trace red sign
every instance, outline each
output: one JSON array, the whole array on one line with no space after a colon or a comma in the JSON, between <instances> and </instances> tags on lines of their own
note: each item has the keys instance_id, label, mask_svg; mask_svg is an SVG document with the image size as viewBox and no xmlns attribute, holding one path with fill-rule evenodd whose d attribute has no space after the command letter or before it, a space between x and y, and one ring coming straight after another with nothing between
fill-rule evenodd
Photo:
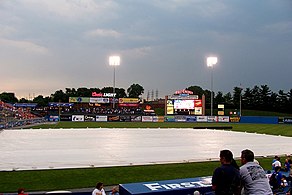
<instances>
[{"instance_id":1,"label":"red sign","mask_svg":"<svg viewBox=\"0 0 292 195\"><path fill-rule=\"evenodd\" d=\"M202 100L194 100L195 102L195 107L202 107Z\"/></svg>"},{"instance_id":2,"label":"red sign","mask_svg":"<svg viewBox=\"0 0 292 195\"><path fill-rule=\"evenodd\" d=\"M129 103L119 103L119 106L122 107L139 107L139 104Z\"/></svg>"},{"instance_id":3,"label":"red sign","mask_svg":"<svg viewBox=\"0 0 292 195\"><path fill-rule=\"evenodd\" d=\"M103 97L103 94L101 93L92 92L92 97Z\"/></svg>"},{"instance_id":4,"label":"red sign","mask_svg":"<svg viewBox=\"0 0 292 195\"><path fill-rule=\"evenodd\" d=\"M175 94L188 94L192 95L193 93L193 92L188 90L182 89L184 90L179 90L175 91Z\"/></svg>"}]
</instances>

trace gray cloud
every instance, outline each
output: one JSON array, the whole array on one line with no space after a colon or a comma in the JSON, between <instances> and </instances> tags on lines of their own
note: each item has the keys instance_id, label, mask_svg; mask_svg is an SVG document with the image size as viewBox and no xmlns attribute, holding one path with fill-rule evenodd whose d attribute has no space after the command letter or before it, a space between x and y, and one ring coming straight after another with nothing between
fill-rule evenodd
<instances>
[{"instance_id":1,"label":"gray cloud","mask_svg":"<svg viewBox=\"0 0 292 195\"><path fill-rule=\"evenodd\" d=\"M18 97L26 97L30 94L37 94L49 95L55 91L67 87L99 87L112 86L113 70L108 64L108 57L113 54L121 55L121 65L116 70L116 86L127 89L132 83L139 83L145 88L145 92L158 89L160 98L177 90L193 85L198 85L206 89L210 89L210 70L206 67L205 58L209 55L218 55L219 62L214 69L214 91L232 92L233 88L241 83L243 87L252 87L256 85L266 84L276 92L281 89L287 90L291 89L292 55L292 10L291 1L285 0L278 2L272 0L260 1L244 1L178 0L158 1L150 0L144 1L124 0L120 1L90 0L55 1L37 0L15 1L3 0L0 5L0 13L1 21L0 25L1 91L15 92Z\"/></svg>"}]
</instances>

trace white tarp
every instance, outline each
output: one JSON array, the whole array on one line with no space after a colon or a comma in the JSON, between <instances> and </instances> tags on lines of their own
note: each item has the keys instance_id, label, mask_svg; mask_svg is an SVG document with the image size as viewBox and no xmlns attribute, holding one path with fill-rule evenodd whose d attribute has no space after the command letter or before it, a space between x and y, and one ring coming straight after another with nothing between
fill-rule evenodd
<instances>
[{"instance_id":1,"label":"white tarp","mask_svg":"<svg viewBox=\"0 0 292 195\"><path fill-rule=\"evenodd\" d=\"M247 148L253 150L256 156L261 156L290 153L292 146L292 137L275 136L227 131L215 130L185 129L152 129L148 128L130 129L119 129L97 128L95 129L62 129L56 130L52 129L26 130L4 130L0 131L0 170L20 170L43 169L84 167L96 167L128 165L166 163L173 162L182 162L205 161L209 159L218 159L219 151L223 149L229 149L233 152L235 157L239 157L242 150Z\"/></svg>"}]
</instances>

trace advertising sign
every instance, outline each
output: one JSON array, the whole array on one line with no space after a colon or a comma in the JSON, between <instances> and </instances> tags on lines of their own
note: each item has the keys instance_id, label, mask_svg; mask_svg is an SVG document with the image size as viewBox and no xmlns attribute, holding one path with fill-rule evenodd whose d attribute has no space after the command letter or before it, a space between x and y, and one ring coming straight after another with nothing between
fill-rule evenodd
<instances>
[{"instance_id":1,"label":"advertising sign","mask_svg":"<svg viewBox=\"0 0 292 195\"><path fill-rule=\"evenodd\" d=\"M72 115L61 115L60 117L60 121L72 121Z\"/></svg>"},{"instance_id":2,"label":"advertising sign","mask_svg":"<svg viewBox=\"0 0 292 195\"><path fill-rule=\"evenodd\" d=\"M137 103L119 103L119 106L122 107L139 107L139 104Z\"/></svg>"},{"instance_id":3,"label":"advertising sign","mask_svg":"<svg viewBox=\"0 0 292 195\"><path fill-rule=\"evenodd\" d=\"M186 122L186 116L182 115L175 115L174 118L176 122Z\"/></svg>"},{"instance_id":4,"label":"advertising sign","mask_svg":"<svg viewBox=\"0 0 292 195\"><path fill-rule=\"evenodd\" d=\"M239 123L240 121L240 117L238 117L232 116L234 117L230 117L230 122L235 123Z\"/></svg>"},{"instance_id":5,"label":"advertising sign","mask_svg":"<svg viewBox=\"0 0 292 195\"><path fill-rule=\"evenodd\" d=\"M197 122L197 116L186 116L186 122Z\"/></svg>"},{"instance_id":6,"label":"advertising sign","mask_svg":"<svg viewBox=\"0 0 292 195\"><path fill-rule=\"evenodd\" d=\"M50 114L49 119L50 122L54 122L59 121L59 116L55 116L51 115Z\"/></svg>"},{"instance_id":7,"label":"advertising sign","mask_svg":"<svg viewBox=\"0 0 292 195\"><path fill-rule=\"evenodd\" d=\"M104 95L102 93L92 92L92 97L102 97Z\"/></svg>"},{"instance_id":8,"label":"advertising sign","mask_svg":"<svg viewBox=\"0 0 292 195\"><path fill-rule=\"evenodd\" d=\"M109 98L102 98L92 97L89 99L90 103L110 103Z\"/></svg>"},{"instance_id":9,"label":"advertising sign","mask_svg":"<svg viewBox=\"0 0 292 195\"><path fill-rule=\"evenodd\" d=\"M203 111L202 107L195 107L194 112L195 110L195 115L202 115L202 111Z\"/></svg>"},{"instance_id":10,"label":"advertising sign","mask_svg":"<svg viewBox=\"0 0 292 195\"><path fill-rule=\"evenodd\" d=\"M134 122L141 122L142 120L142 116L131 116L131 121Z\"/></svg>"},{"instance_id":11,"label":"advertising sign","mask_svg":"<svg viewBox=\"0 0 292 195\"><path fill-rule=\"evenodd\" d=\"M104 93L103 96L106 97L115 97L116 95L116 93Z\"/></svg>"},{"instance_id":12,"label":"advertising sign","mask_svg":"<svg viewBox=\"0 0 292 195\"><path fill-rule=\"evenodd\" d=\"M190 178L171 180L158 181L148 182L134 183L124 184L120 184L119 188L120 190L120 194L123 194L127 195L132 194L139 194L144 195L148 194L150 195L159 194L163 195L172 194L172 195L177 194L194 194L194 191L198 190L200 193L204 194L212 191L211 187L212 185L211 183L212 177L210 176L206 177Z\"/></svg>"},{"instance_id":13,"label":"advertising sign","mask_svg":"<svg viewBox=\"0 0 292 195\"><path fill-rule=\"evenodd\" d=\"M195 107L202 107L202 100L196 100L194 101L195 103Z\"/></svg>"},{"instance_id":14,"label":"advertising sign","mask_svg":"<svg viewBox=\"0 0 292 195\"><path fill-rule=\"evenodd\" d=\"M84 121L95 121L96 120L96 116L94 115L85 115L84 117Z\"/></svg>"},{"instance_id":15,"label":"advertising sign","mask_svg":"<svg viewBox=\"0 0 292 195\"><path fill-rule=\"evenodd\" d=\"M193 92L189 90L183 89L184 90L179 90L175 91L175 94L188 94L192 95L193 93Z\"/></svg>"},{"instance_id":16,"label":"advertising sign","mask_svg":"<svg viewBox=\"0 0 292 195\"><path fill-rule=\"evenodd\" d=\"M113 122L115 122L120 121L120 117L118 116L108 116L108 121Z\"/></svg>"},{"instance_id":17,"label":"advertising sign","mask_svg":"<svg viewBox=\"0 0 292 195\"><path fill-rule=\"evenodd\" d=\"M167 99L199 99L198 95L171 95L167 97L169 98Z\"/></svg>"},{"instance_id":18,"label":"advertising sign","mask_svg":"<svg viewBox=\"0 0 292 195\"><path fill-rule=\"evenodd\" d=\"M292 124L292 118L290 117L291 118L285 117L284 116L283 123L290 124Z\"/></svg>"},{"instance_id":19,"label":"advertising sign","mask_svg":"<svg viewBox=\"0 0 292 195\"><path fill-rule=\"evenodd\" d=\"M164 116L158 116L158 122L164 122Z\"/></svg>"},{"instance_id":20,"label":"advertising sign","mask_svg":"<svg viewBox=\"0 0 292 195\"><path fill-rule=\"evenodd\" d=\"M174 116L165 116L164 119L165 122L175 122Z\"/></svg>"},{"instance_id":21,"label":"advertising sign","mask_svg":"<svg viewBox=\"0 0 292 195\"><path fill-rule=\"evenodd\" d=\"M69 97L69 102L72 103L89 103L90 102L90 98L88 97Z\"/></svg>"},{"instance_id":22,"label":"advertising sign","mask_svg":"<svg viewBox=\"0 0 292 195\"><path fill-rule=\"evenodd\" d=\"M142 116L142 122L152 122L153 120L152 116Z\"/></svg>"},{"instance_id":23,"label":"advertising sign","mask_svg":"<svg viewBox=\"0 0 292 195\"><path fill-rule=\"evenodd\" d=\"M208 122L218 122L218 117L216 116L208 116Z\"/></svg>"},{"instance_id":24,"label":"advertising sign","mask_svg":"<svg viewBox=\"0 0 292 195\"><path fill-rule=\"evenodd\" d=\"M229 120L229 116L218 116L218 122L227 122L228 124Z\"/></svg>"},{"instance_id":25,"label":"advertising sign","mask_svg":"<svg viewBox=\"0 0 292 195\"><path fill-rule=\"evenodd\" d=\"M84 115L72 115L72 121L74 121L83 122L84 120Z\"/></svg>"},{"instance_id":26,"label":"advertising sign","mask_svg":"<svg viewBox=\"0 0 292 195\"><path fill-rule=\"evenodd\" d=\"M131 116L123 115L125 116L120 116L120 121L123 122L130 122L131 120Z\"/></svg>"},{"instance_id":27,"label":"advertising sign","mask_svg":"<svg viewBox=\"0 0 292 195\"><path fill-rule=\"evenodd\" d=\"M197 116L197 122L208 122L208 117L206 116Z\"/></svg>"},{"instance_id":28,"label":"advertising sign","mask_svg":"<svg viewBox=\"0 0 292 195\"><path fill-rule=\"evenodd\" d=\"M152 122L158 122L158 116L153 116L152 118Z\"/></svg>"},{"instance_id":29,"label":"advertising sign","mask_svg":"<svg viewBox=\"0 0 292 195\"><path fill-rule=\"evenodd\" d=\"M166 113L167 115L170 114L174 114L174 109L173 100L167 100L167 109Z\"/></svg>"},{"instance_id":30,"label":"advertising sign","mask_svg":"<svg viewBox=\"0 0 292 195\"><path fill-rule=\"evenodd\" d=\"M107 116L96 116L96 121L99 122L106 122L107 120Z\"/></svg>"},{"instance_id":31,"label":"advertising sign","mask_svg":"<svg viewBox=\"0 0 292 195\"><path fill-rule=\"evenodd\" d=\"M119 102L120 104L125 103L138 103L139 102L139 98L119 98Z\"/></svg>"}]
</instances>

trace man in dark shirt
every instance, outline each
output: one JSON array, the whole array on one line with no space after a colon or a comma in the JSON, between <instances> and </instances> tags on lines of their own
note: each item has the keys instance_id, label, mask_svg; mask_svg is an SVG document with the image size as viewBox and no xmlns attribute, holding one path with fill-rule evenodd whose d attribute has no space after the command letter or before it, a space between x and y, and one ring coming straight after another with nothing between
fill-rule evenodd
<instances>
[{"instance_id":1,"label":"man in dark shirt","mask_svg":"<svg viewBox=\"0 0 292 195\"><path fill-rule=\"evenodd\" d=\"M223 150L221 151L220 152L220 158L221 166L215 169L215 170L212 177L212 188L215 192L216 195L236 195L240 194L240 176L238 168L237 168L230 162L234 161L232 152L229 150Z\"/></svg>"}]
</instances>

